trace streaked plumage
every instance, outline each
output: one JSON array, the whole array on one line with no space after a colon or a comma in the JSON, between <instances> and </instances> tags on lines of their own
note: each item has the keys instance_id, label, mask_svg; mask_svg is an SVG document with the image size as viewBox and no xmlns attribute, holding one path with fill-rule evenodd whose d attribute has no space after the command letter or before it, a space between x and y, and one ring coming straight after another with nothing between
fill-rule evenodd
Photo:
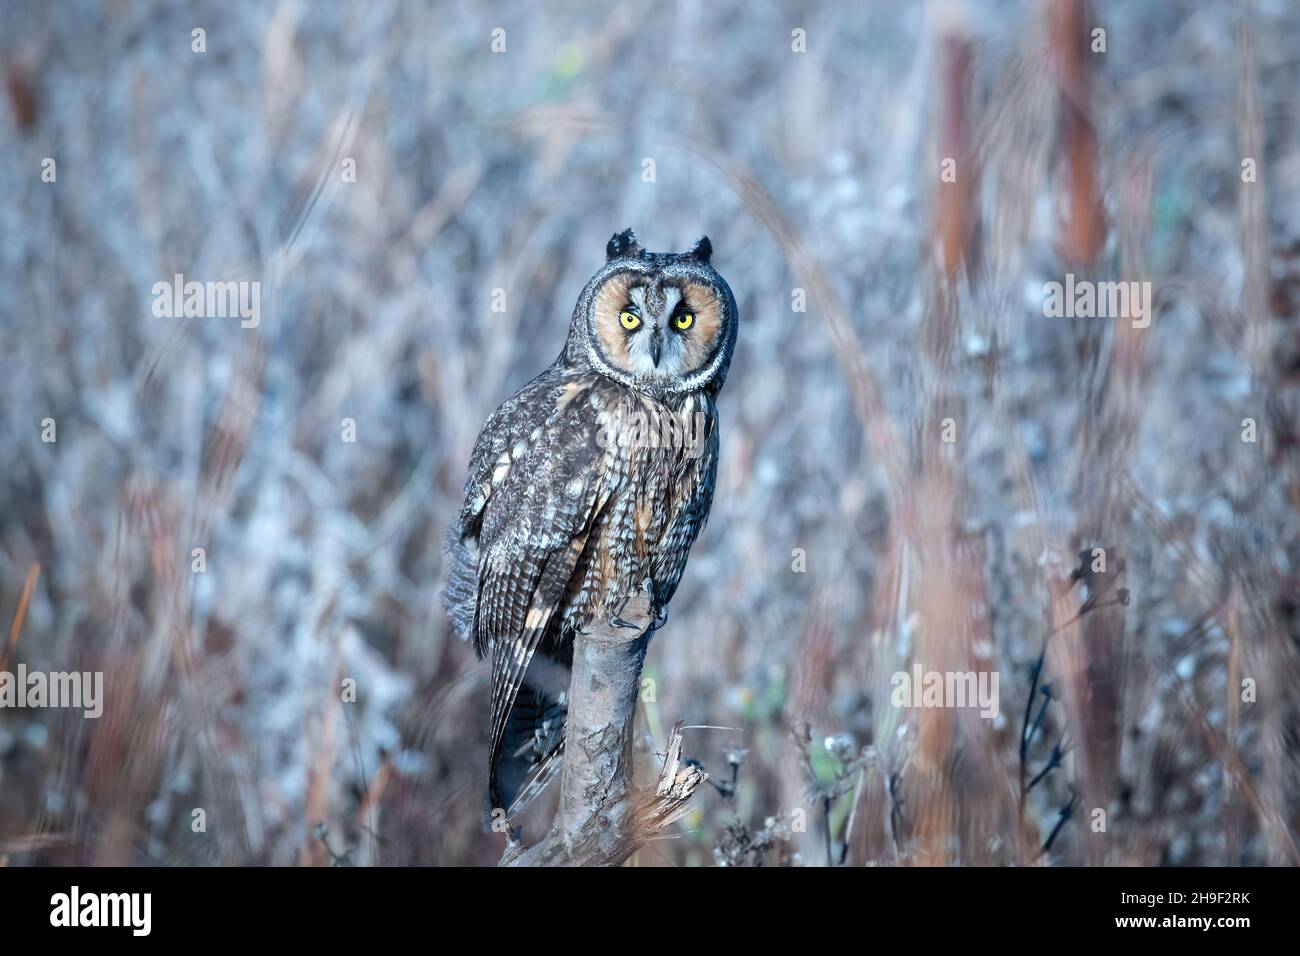
<instances>
[{"instance_id":1,"label":"streaked plumage","mask_svg":"<svg viewBox=\"0 0 1300 956\"><path fill-rule=\"evenodd\" d=\"M691 546L706 521L712 501L718 452L716 396L726 377L739 321L732 291L709 264L711 247L706 237L685 254L646 254L629 230L610 239L605 266L588 282L574 311L566 345L558 360L496 409L484 426L471 457L463 510L452 532L446 604L456 630L492 661L492 722L488 808L514 809L539 790L547 775L530 785L562 747L573 634L595 621L612 619L627 596L649 579L657 621L662 618L683 574Z\"/></svg>"}]
</instances>

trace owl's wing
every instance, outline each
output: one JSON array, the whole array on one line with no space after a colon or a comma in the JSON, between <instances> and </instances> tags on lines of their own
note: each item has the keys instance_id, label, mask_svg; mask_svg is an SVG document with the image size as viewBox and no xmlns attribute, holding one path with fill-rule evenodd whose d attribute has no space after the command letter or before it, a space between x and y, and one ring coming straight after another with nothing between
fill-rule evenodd
<instances>
[{"instance_id":1,"label":"owl's wing","mask_svg":"<svg viewBox=\"0 0 1300 956\"><path fill-rule=\"evenodd\" d=\"M462 538L473 536L477 555L477 582L472 631L476 648L493 658L491 761L494 773L507 719L533 655L563 598L594 521L612 493L611 476L605 474L605 451L597 439L595 414L585 395L592 385L591 379L564 380L542 375L499 409L485 426L474 455L461 522Z\"/></svg>"},{"instance_id":2,"label":"owl's wing","mask_svg":"<svg viewBox=\"0 0 1300 956\"><path fill-rule=\"evenodd\" d=\"M482 565L486 546L511 532L503 517L523 506L522 500L513 494L519 478L533 463L525 457L543 447L560 425L560 413L565 410L555 400L556 393L569 383L551 367L506 400L490 415L480 431L472 453L463 492L464 506L448 537L448 573L443 599L457 635L473 642L480 657L489 653L489 633L478 627ZM492 519L485 538L483 526Z\"/></svg>"}]
</instances>

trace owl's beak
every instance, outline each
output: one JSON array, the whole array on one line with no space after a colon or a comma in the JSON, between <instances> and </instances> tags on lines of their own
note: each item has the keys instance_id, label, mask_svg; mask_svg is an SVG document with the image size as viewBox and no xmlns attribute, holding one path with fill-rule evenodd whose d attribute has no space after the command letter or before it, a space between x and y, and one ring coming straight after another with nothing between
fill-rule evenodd
<instances>
[{"instance_id":1,"label":"owl's beak","mask_svg":"<svg viewBox=\"0 0 1300 956\"><path fill-rule=\"evenodd\" d=\"M650 344L650 353L654 367L658 368L660 361L662 350L662 334L659 329L655 329Z\"/></svg>"}]
</instances>

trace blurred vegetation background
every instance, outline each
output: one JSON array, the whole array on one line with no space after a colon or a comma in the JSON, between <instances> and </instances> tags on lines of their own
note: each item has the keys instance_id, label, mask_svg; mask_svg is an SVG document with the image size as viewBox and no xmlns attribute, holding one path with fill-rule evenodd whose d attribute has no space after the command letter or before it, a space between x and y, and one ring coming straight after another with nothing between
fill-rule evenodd
<instances>
[{"instance_id":1,"label":"blurred vegetation background","mask_svg":"<svg viewBox=\"0 0 1300 956\"><path fill-rule=\"evenodd\" d=\"M624 4L5 2L0 17L0 436L0 615L6 667L105 672L104 717L57 710L0 711L0 859L13 864L494 864L505 842L479 825L487 752L488 670L451 632L439 606L443 547L474 438L488 413L559 354L575 300L613 232L632 226L648 249L678 251L706 232L743 315L738 350L722 399L722 461L714 512L648 660L638 777L653 780L656 748L677 718L712 781L674 833L637 854L641 865L1297 863L1300 437L1297 433L1300 277L1300 10L1291 1L780 3L629 2ZM914 666L999 673L1001 715L892 707L890 675ZM1146 330L1118 320L1044 318L1044 285L1065 277L1152 282L1154 319ZM261 281L261 322L154 316L151 287L179 272L192 281Z\"/></svg>"}]
</instances>

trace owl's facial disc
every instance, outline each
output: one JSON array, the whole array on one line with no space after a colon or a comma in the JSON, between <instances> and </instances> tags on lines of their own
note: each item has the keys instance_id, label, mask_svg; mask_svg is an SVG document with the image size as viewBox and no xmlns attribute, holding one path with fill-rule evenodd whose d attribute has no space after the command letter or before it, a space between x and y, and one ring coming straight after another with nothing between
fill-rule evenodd
<instances>
[{"instance_id":1,"label":"owl's facial disc","mask_svg":"<svg viewBox=\"0 0 1300 956\"><path fill-rule=\"evenodd\" d=\"M668 384L686 379L711 357L721 326L721 307L713 290L699 282L674 283L632 273L613 276L600 291L595 312L595 326L607 363L638 380Z\"/></svg>"}]
</instances>

